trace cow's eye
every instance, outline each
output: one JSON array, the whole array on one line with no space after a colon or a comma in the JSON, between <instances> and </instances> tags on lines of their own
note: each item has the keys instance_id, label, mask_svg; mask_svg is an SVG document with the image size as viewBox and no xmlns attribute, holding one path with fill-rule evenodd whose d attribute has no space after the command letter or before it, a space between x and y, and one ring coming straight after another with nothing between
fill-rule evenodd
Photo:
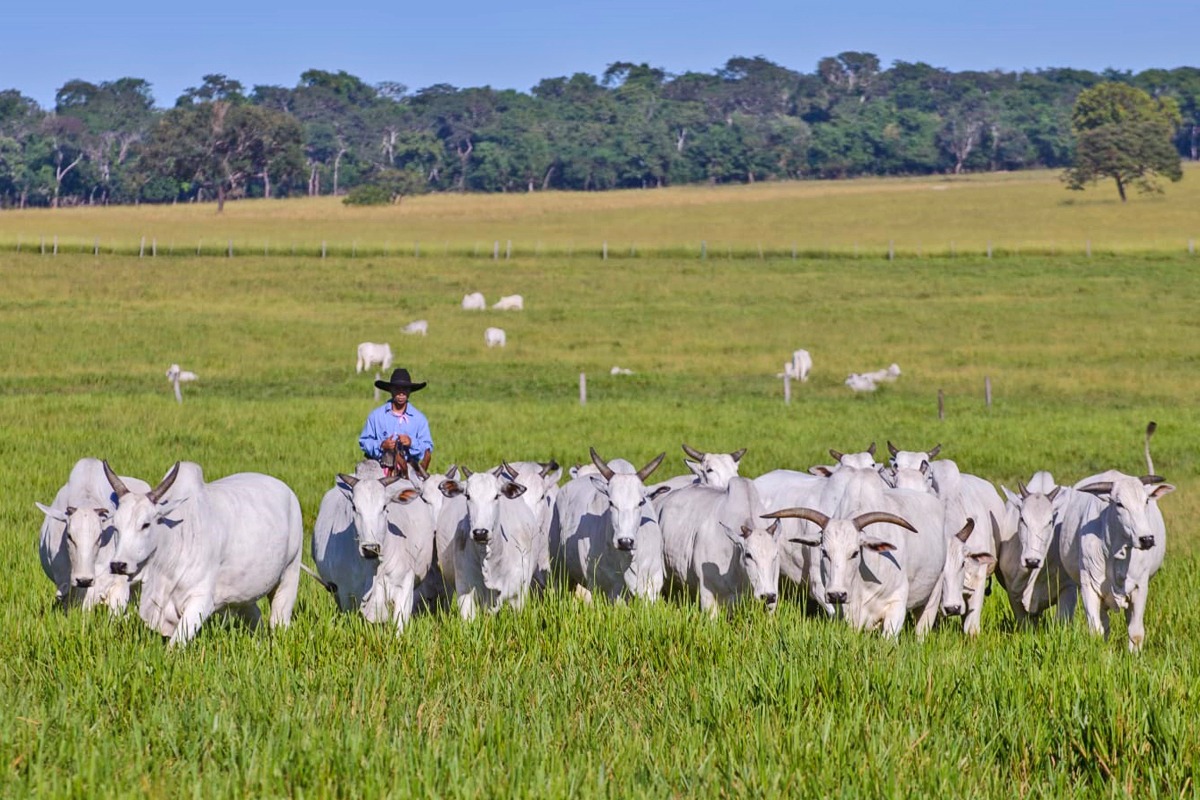
<instances>
[{"instance_id":1,"label":"cow's eye","mask_svg":"<svg viewBox=\"0 0 1200 800\"><path fill-rule=\"evenodd\" d=\"M753 561L755 560L752 554L748 552L744 554L744 557L746 561Z\"/></svg>"},{"instance_id":2,"label":"cow's eye","mask_svg":"<svg viewBox=\"0 0 1200 800\"><path fill-rule=\"evenodd\" d=\"M850 558L853 559L857 558L860 556L860 552L856 549L855 551L851 553Z\"/></svg>"},{"instance_id":3,"label":"cow's eye","mask_svg":"<svg viewBox=\"0 0 1200 800\"><path fill-rule=\"evenodd\" d=\"M141 528L142 530L146 530L150 528L151 524L150 522L146 522L142 524Z\"/></svg>"}]
</instances>

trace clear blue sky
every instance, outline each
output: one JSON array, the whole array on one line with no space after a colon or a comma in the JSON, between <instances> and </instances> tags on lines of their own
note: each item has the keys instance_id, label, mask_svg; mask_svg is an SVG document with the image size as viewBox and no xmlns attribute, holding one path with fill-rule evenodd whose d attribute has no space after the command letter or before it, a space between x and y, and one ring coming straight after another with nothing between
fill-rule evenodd
<instances>
[{"instance_id":1,"label":"clear blue sky","mask_svg":"<svg viewBox=\"0 0 1200 800\"><path fill-rule=\"evenodd\" d=\"M305 69L345 70L372 84L395 80L414 90L437 83L527 90L543 78L582 72L599 75L611 61L647 62L670 72L712 72L733 56L762 56L797 71L812 72L819 58L846 50L873 51L886 67L896 60L925 62L952 70L1021 69L1061 66L1089 69L1200 66L1196 32L1197 0L1017 0L981 3L974 0L866 0L812 3L799 0L525 0L455 0L415 3L356 0L263 3L256 0L166 0L56 0L44 6L25 0L4 11L5 43L0 49L0 89L15 88L50 108L56 89L74 77L96 82L128 76L149 80L159 106L170 106L186 87L200 85L202 74L223 73L250 88L258 83L294 86Z\"/></svg>"}]
</instances>

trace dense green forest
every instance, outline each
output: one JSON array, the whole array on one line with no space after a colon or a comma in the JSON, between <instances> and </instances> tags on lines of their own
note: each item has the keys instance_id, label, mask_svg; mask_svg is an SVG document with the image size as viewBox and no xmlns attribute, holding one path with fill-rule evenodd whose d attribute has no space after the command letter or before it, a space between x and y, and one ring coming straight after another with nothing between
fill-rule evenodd
<instances>
[{"instance_id":1,"label":"dense green forest","mask_svg":"<svg viewBox=\"0 0 1200 800\"><path fill-rule=\"evenodd\" d=\"M873 53L847 52L821 60L813 73L798 72L762 58L735 57L711 73L672 74L645 64L613 63L599 77L583 73L541 80L530 92L435 85L414 91L399 83L368 84L347 72L306 71L295 87L244 85L223 75L208 75L166 109L158 108L147 80L132 77L97 83L73 79L57 90L54 109L45 109L16 89L0 91L0 207L179 201L340 194L363 185L386 186L393 198L423 191L479 191L598 190L683 184L1067 167L1073 159L1071 112L1079 92L1104 81L1126 83L1177 103L1182 116L1174 141L1181 157L1196 160L1200 152L1200 68L1101 73L1065 68L1015 72L952 72L922 63L895 62L885 70Z\"/></svg>"}]
</instances>

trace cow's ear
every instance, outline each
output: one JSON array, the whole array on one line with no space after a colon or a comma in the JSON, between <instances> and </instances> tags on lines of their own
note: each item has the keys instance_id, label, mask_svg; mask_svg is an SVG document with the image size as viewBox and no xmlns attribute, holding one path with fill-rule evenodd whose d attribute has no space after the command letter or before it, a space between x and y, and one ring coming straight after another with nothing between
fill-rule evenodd
<instances>
[{"instance_id":1,"label":"cow's ear","mask_svg":"<svg viewBox=\"0 0 1200 800\"><path fill-rule=\"evenodd\" d=\"M510 481L503 484L500 491L507 499L514 499L521 496L527 491L527 487L514 481Z\"/></svg>"},{"instance_id":2,"label":"cow's ear","mask_svg":"<svg viewBox=\"0 0 1200 800\"><path fill-rule=\"evenodd\" d=\"M879 537L868 535L862 535L860 538L860 546L871 550L878 553L894 551L897 547L892 543Z\"/></svg>"},{"instance_id":3,"label":"cow's ear","mask_svg":"<svg viewBox=\"0 0 1200 800\"><path fill-rule=\"evenodd\" d=\"M829 477L832 475L832 471L829 467L821 465L809 467L808 472L814 476L823 477Z\"/></svg>"},{"instance_id":4,"label":"cow's ear","mask_svg":"<svg viewBox=\"0 0 1200 800\"><path fill-rule=\"evenodd\" d=\"M670 491L671 487L667 485L660 485L647 495L647 500L653 500L658 497L663 495Z\"/></svg>"},{"instance_id":5,"label":"cow's ear","mask_svg":"<svg viewBox=\"0 0 1200 800\"><path fill-rule=\"evenodd\" d=\"M159 520L163 520L172 514L187 498L174 498L161 502L155 508L155 512Z\"/></svg>"},{"instance_id":6,"label":"cow's ear","mask_svg":"<svg viewBox=\"0 0 1200 800\"><path fill-rule=\"evenodd\" d=\"M587 476L597 491L606 496L608 495L609 488L608 481L603 476L594 474Z\"/></svg>"},{"instance_id":7,"label":"cow's ear","mask_svg":"<svg viewBox=\"0 0 1200 800\"><path fill-rule=\"evenodd\" d=\"M699 477L703 477L703 470L701 464L691 460L685 459L685 466L694 474Z\"/></svg>"},{"instance_id":8,"label":"cow's ear","mask_svg":"<svg viewBox=\"0 0 1200 800\"><path fill-rule=\"evenodd\" d=\"M974 554L970 554L969 557L970 558L978 563L989 565L994 565L997 561L996 557L988 553L978 553Z\"/></svg>"},{"instance_id":9,"label":"cow's ear","mask_svg":"<svg viewBox=\"0 0 1200 800\"><path fill-rule=\"evenodd\" d=\"M54 508L35 501L36 507L44 513L48 517L64 523L67 521L67 515L63 510Z\"/></svg>"},{"instance_id":10,"label":"cow's ear","mask_svg":"<svg viewBox=\"0 0 1200 800\"><path fill-rule=\"evenodd\" d=\"M463 488L457 481L448 479L443 481L439 485L439 489L445 497L450 498L458 496L463 493Z\"/></svg>"},{"instance_id":11,"label":"cow's ear","mask_svg":"<svg viewBox=\"0 0 1200 800\"><path fill-rule=\"evenodd\" d=\"M1149 497L1156 500L1176 490L1176 488L1173 484L1164 483L1156 486L1149 492Z\"/></svg>"},{"instance_id":12,"label":"cow's ear","mask_svg":"<svg viewBox=\"0 0 1200 800\"><path fill-rule=\"evenodd\" d=\"M400 492L389 501L403 505L407 504L420 497L420 492L411 488L407 488Z\"/></svg>"}]
</instances>

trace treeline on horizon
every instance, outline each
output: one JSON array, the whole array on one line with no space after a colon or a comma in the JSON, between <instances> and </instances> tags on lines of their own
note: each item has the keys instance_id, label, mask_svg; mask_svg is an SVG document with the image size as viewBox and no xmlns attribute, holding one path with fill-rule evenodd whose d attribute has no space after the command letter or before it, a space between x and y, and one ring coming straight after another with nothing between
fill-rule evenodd
<instances>
[{"instance_id":1,"label":"treeline on horizon","mask_svg":"<svg viewBox=\"0 0 1200 800\"><path fill-rule=\"evenodd\" d=\"M612 63L600 77L584 73L542 80L529 93L438 84L412 92L400 83L368 84L347 72L306 71L294 88L260 85L249 89L222 74L207 75L166 109L157 108L148 81L130 77L98 83L72 79L58 90L53 110L12 89L0 92L0 207L181 201L338 194L364 187L385 187L390 200L425 191L491 192L606 189L876 175L919 175L1067 167L1073 158L1071 111L1079 92L1104 81L1126 83L1177 102L1183 120L1174 139L1181 158L1200 158L1200 68L1102 73L1066 68L1027 71L953 72L923 63L896 62L885 70L873 53L847 52L822 59L813 73L797 72L760 57L735 57L711 73L671 74L646 64Z\"/></svg>"}]
</instances>

